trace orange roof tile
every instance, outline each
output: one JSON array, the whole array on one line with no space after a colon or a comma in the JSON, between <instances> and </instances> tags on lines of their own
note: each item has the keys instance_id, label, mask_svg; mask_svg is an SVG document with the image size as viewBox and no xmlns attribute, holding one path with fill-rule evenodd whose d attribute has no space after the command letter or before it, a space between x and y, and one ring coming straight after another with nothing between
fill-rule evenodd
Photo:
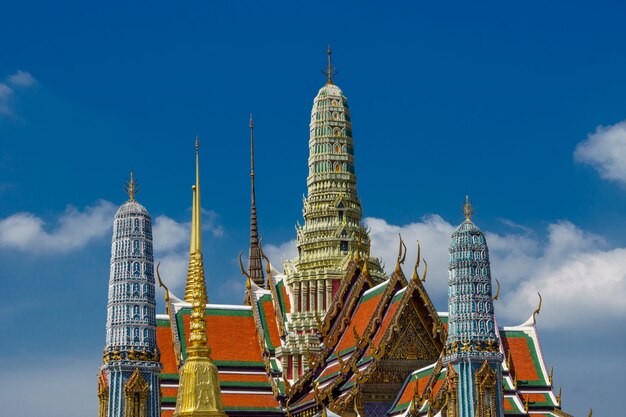
<instances>
[{"instance_id":1,"label":"orange roof tile","mask_svg":"<svg viewBox=\"0 0 626 417\"><path fill-rule=\"evenodd\" d=\"M176 398L178 389L177 387L161 387L162 398L163 397L171 397Z\"/></svg>"},{"instance_id":2,"label":"orange roof tile","mask_svg":"<svg viewBox=\"0 0 626 417\"><path fill-rule=\"evenodd\" d=\"M378 329L374 338L373 341L374 346L378 347L385 333L391 322L394 317L396 311L400 305L400 301L401 297L395 296L390 306L388 307L381 324Z\"/></svg>"},{"instance_id":3,"label":"orange roof tile","mask_svg":"<svg viewBox=\"0 0 626 417\"><path fill-rule=\"evenodd\" d=\"M279 407L279 404L272 394L252 394L248 393L234 394L226 394L222 393L221 397L223 406L226 407L266 407L270 408Z\"/></svg>"},{"instance_id":4,"label":"orange roof tile","mask_svg":"<svg viewBox=\"0 0 626 417\"><path fill-rule=\"evenodd\" d=\"M208 308L206 317L208 344L212 349L211 357L214 361L245 362L264 362L257 338L255 323L250 310L225 310ZM182 314L182 318L185 336L182 346L186 346L189 332L190 317L189 309L184 309L177 314Z\"/></svg>"},{"instance_id":5,"label":"orange roof tile","mask_svg":"<svg viewBox=\"0 0 626 417\"><path fill-rule=\"evenodd\" d=\"M506 337L506 344L511 354L512 365L515 377L519 380L537 381L540 379L535 366L528 342L529 342L529 339L520 337Z\"/></svg>"},{"instance_id":6,"label":"orange roof tile","mask_svg":"<svg viewBox=\"0 0 626 417\"><path fill-rule=\"evenodd\" d=\"M355 311L352 316L349 324L342 336L335 349L335 352L341 352L346 349L355 345L354 332L355 328L359 336L363 336L365 330L371 319L373 314L377 307L382 295L380 293L367 300L359 302Z\"/></svg>"},{"instance_id":7,"label":"orange roof tile","mask_svg":"<svg viewBox=\"0 0 626 417\"><path fill-rule=\"evenodd\" d=\"M176 363L176 359L172 342L172 329L168 326L162 326L158 325L156 329L157 337L157 345L160 352L160 360L163 365L161 372L163 374L177 374L178 372Z\"/></svg>"},{"instance_id":8,"label":"orange roof tile","mask_svg":"<svg viewBox=\"0 0 626 417\"><path fill-rule=\"evenodd\" d=\"M228 374L220 372L218 376L220 382L230 381L237 382L268 382L268 378L266 374L244 374L240 373L236 374Z\"/></svg>"}]
</instances>

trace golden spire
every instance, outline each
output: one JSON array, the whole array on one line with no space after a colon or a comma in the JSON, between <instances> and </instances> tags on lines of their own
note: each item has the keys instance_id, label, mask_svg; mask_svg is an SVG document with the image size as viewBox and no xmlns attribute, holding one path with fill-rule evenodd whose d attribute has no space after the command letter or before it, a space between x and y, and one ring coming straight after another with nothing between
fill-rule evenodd
<instances>
[{"instance_id":1,"label":"golden spire","mask_svg":"<svg viewBox=\"0 0 626 417\"><path fill-rule=\"evenodd\" d=\"M135 195L139 193L140 189L136 181L134 180L133 171L130 172L130 177L129 181L125 184L125 190L129 196L129 201L134 201L134 199Z\"/></svg>"},{"instance_id":2,"label":"golden spire","mask_svg":"<svg viewBox=\"0 0 626 417\"><path fill-rule=\"evenodd\" d=\"M471 217L475 214L475 211L473 205L469 202L469 198L467 194L466 196L466 201L463 207L463 213L466 219L466 221L471 221Z\"/></svg>"},{"instance_id":3,"label":"golden spire","mask_svg":"<svg viewBox=\"0 0 626 417\"><path fill-rule=\"evenodd\" d=\"M174 417L226 417L222 407L217 367L210 358L211 348L207 345L206 314L205 310L207 302L206 287L201 247L201 215L199 169L199 142L196 136L196 183L193 187L192 222L191 229L189 265L185 295L185 301L189 302L192 306L190 329L187 352L187 357L179 372L179 386Z\"/></svg>"},{"instance_id":4,"label":"golden spire","mask_svg":"<svg viewBox=\"0 0 626 417\"><path fill-rule=\"evenodd\" d=\"M335 83L333 83L333 78L337 73L337 72L336 68L332 65L331 58L332 52L329 44L327 51L328 60L326 72L322 72L326 75L327 79L327 85L331 85Z\"/></svg>"},{"instance_id":5,"label":"golden spire","mask_svg":"<svg viewBox=\"0 0 626 417\"><path fill-rule=\"evenodd\" d=\"M184 299L187 302L191 303L192 299L193 293L197 287L202 286L205 300L205 305L208 301L206 295L206 289L204 281L204 273L203 269L199 273L195 273L196 256L198 255L201 263L202 261L201 224L200 191L199 168L199 141L196 135L195 145L196 151L196 183L192 187L193 194L192 203L192 219L190 239L190 255L189 266Z\"/></svg>"}]
</instances>

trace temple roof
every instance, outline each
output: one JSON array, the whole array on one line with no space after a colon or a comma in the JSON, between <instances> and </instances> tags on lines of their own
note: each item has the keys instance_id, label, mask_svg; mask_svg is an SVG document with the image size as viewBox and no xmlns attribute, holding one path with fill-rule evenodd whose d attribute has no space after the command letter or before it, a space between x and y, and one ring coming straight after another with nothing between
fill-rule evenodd
<instances>
[{"instance_id":1,"label":"temple roof","mask_svg":"<svg viewBox=\"0 0 626 417\"><path fill-rule=\"evenodd\" d=\"M271 379L266 370L266 361L257 337L257 329L254 319L252 306L245 306L207 304L205 311L207 327L208 344L212 349L211 357L217 366L224 410L231 413L241 411L261 413L265 415L282 415L282 409L276 397ZM174 319L173 323L167 315L159 315L157 322L157 339L163 365L162 376L162 407L164 417L174 410L178 385L178 373L176 363L176 345L180 346L181 359L185 361L189 329L191 306L185 302L179 301L170 304ZM269 309L262 296L259 301L264 309ZM269 340L277 340L270 334ZM267 333L276 333L269 329Z\"/></svg>"},{"instance_id":2,"label":"temple roof","mask_svg":"<svg viewBox=\"0 0 626 417\"><path fill-rule=\"evenodd\" d=\"M501 365L503 375L504 405L505 415L557 416L555 410L560 411L560 399L554 393L551 378L546 368L544 359L540 347L535 325L531 320L519 326L499 328L499 334L502 342L500 349L503 354L504 359ZM417 404L421 404L419 415L426 416L431 405L442 391L447 370L443 367L437 372L437 362L411 374L405 381L401 390L388 413L391 417L405 415L415 397Z\"/></svg>"}]
</instances>

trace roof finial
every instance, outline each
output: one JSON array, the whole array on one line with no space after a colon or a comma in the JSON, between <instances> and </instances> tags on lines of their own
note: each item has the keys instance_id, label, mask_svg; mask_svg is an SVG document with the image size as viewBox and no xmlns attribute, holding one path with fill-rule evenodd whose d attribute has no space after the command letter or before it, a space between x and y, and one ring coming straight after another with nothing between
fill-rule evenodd
<instances>
[{"instance_id":1,"label":"roof finial","mask_svg":"<svg viewBox=\"0 0 626 417\"><path fill-rule=\"evenodd\" d=\"M198 135L196 135L195 143L196 153L200 152L199 151L199 142Z\"/></svg>"},{"instance_id":2,"label":"roof finial","mask_svg":"<svg viewBox=\"0 0 626 417\"><path fill-rule=\"evenodd\" d=\"M327 68L325 72L322 72L326 75L327 79L327 84L333 84L333 77L337 74L337 70L336 69L332 64L331 57L332 53L330 45L329 44L327 51L328 59Z\"/></svg>"},{"instance_id":3,"label":"roof finial","mask_svg":"<svg viewBox=\"0 0 626 417\"><path fill-rule=\"evenodd\" d=\"M250 144L251 184L251 199L250 232L250 243L248 261L248 272L249 276L255 284L262 288L265 284L261 257L260 244L258 234L258 228L256 204L255 189L254 153L254 120L251 112L249 125L250 129Z\"/></svg>"},{"instance_id":4,"label":"roof finial","mask_svg":"<svg viewBox=\"0 0 626 417\"><path fill-rule=\"evenodd\" d=\"M131 171L130 174L130 179L125 185L125 190L129 196L129 201L134 201L134 199L135 195L139 193L140 189L136 181L134 180L133 171Z\"/></svg>"},{"instance_id":5,"label":"roof finial","mask_svg":"<svg viewBox=\"0 0 626 417\"><path fill-rule=\"evenodd\" d=\"M466 220L466 221L470 221L472 216L476 213L475 212L473 205L469 202L469 198L467 194L466 197L466 201L463 207L463 215L465 216Z\"/></svg>"}]
</instances>

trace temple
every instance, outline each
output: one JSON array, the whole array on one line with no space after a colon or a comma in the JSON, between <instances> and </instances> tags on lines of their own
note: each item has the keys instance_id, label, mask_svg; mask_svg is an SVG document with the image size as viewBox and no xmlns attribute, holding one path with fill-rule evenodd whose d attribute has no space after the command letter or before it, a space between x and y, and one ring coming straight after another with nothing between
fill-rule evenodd
<instances>
[{"instance_id":1,"label":"temple","mask_svg":"<svg viewBox=\"0 0 626 417\"><path fill-rule=\"evenodd\" d=\"M199 145L196 139L196 180L194 185L189 269L183 300L167 289L167 282L175 277L157 277L166 291L166 314L154 314L154 286L150 224L148 212L134 200L134 191L115 217L105 356L98 380L101 417L196 416L271 416L302 417L325 416L444 416L449 417L570 416L561 409L561 395L554 392L552 372L546 368L537 333L535 317L539 307L525 323L512 327L498 327L496 315L499 284L494 296L488 247L484 234L472 220L473 208L467 197L464 207L465 218L450 238L448 312L437 312L425 288L429 268L417 243L417 264L406 266L407 245L399 238L396 265L388 275L370 252L369 235L361 223L362 209L357 192L352 128L348 101L334 81L335 72L329 47L325 83L313 101L310 126L308 192L303 201L303 224L296 225L297 258L285 262L280 270L267 259L260 244L255 191L254 152L254 122L250 117L251 208L248 264L240 263L246 284L243 305L208 304L201 246ZM135 306L149 315L134 316Z\"/></svg>"}]
</instances>

